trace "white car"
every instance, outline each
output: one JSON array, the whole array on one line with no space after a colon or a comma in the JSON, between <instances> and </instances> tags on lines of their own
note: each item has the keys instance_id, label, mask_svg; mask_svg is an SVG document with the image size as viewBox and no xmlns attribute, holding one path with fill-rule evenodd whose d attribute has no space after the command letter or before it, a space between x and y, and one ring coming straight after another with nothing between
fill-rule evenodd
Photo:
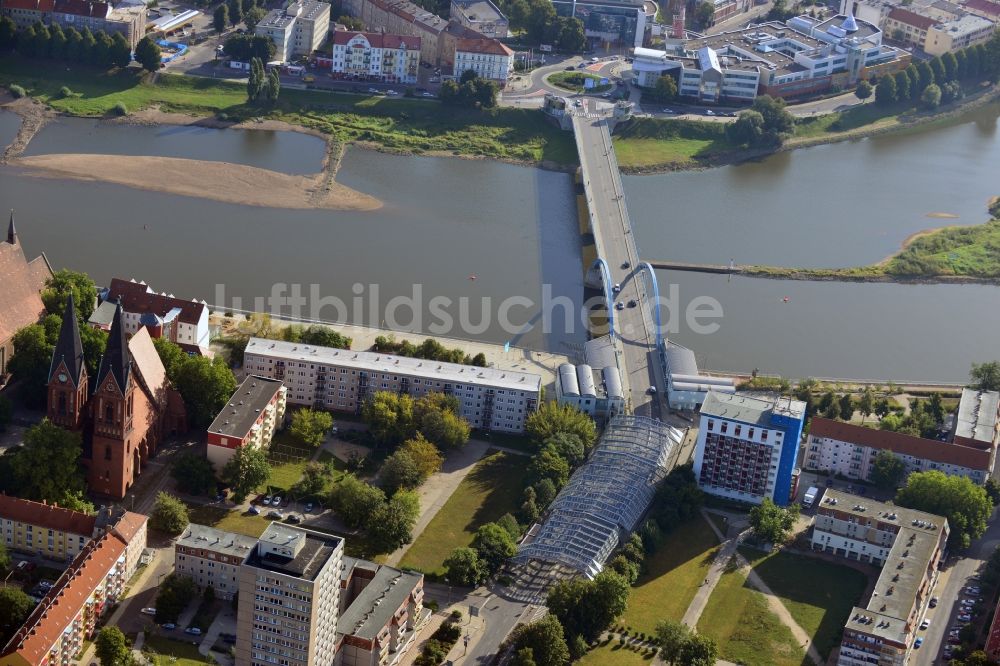
<instances>
[{"instance_id":1,"label":"white car","mask_svg":"<svg viewBox=\"0 0 1000 666\"><path fill-rule=\"evenodd\" d=\"M385 93L389 96L398 96L399 94L397 91L393 90L389 90Z\"/></svg>"},{"instance_id":2,"label":"white car","mask_svg":"<svg viewBox=\"0 0 1000 666\"><path fill-rule=\"evenodd\" d=\"M281 506L282 500L283 499L279 496L275 496L272 501L272 505L276 507Z\"/></svg>"},{"instance_id":3,"label":"white car","mask_svg":"<svg viewBox=\"0 0 1000 666\"><path fill-rule=\"evenodd\" d=\"M920 626L920 630L924 630L928 629L931 623L930 618L926 618L921 622Z\"/></svg>"},{"instance_id":4,"label":"white car","mask_svg":"<svg viewBox=\"0 0 1000 666\"><path fill-rule=\"evenodd\" d=\"M143 614L153 616L157 615L156 614L156 609L147 607L148 608L142 608L140 612Z\"/></svg>"}]
</instances>

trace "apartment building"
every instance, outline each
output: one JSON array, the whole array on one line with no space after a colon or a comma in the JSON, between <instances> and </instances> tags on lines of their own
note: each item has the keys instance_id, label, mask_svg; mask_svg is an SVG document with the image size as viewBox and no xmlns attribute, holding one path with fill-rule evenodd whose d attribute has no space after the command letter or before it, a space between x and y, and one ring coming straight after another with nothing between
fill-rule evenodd
<instances>
[{"instance_id":1,"label":"apartment building","mask_svg":"<svg viewBox=\"0 0 1000 666\"><path fill-rule=\"evenodd\" d=\"M255 28L255 34L269 37L276 46L275 58L283 62L290 62L295 56L309 55L322 46L328 36L330 27L330 4L319 0L297 0L288 4L285 8L271 10Z\"/></svg>"},{"instance_id":2,"label":"apartment building","mask_svg":"<svg viewBox=\"0 0 1000 666\"><path fill-rule=\"evenodd\" d=\"M495 4L489 0L452 0L449 14L450 18L486 37L497 39L507 38L509 26L508 20Z\"/></svg>"},{"instance_id":3,"label":"apartment building","mask_svg":"<svg viewBox=\"0 0 1000 666\"><path fill-rule=\"evenodd\" d=\"M318 66L330 68L334 78L341 79L394 83L415 84L417 80L420 57L421 41L419 37L374 33L335 31L333 39L331 56L316 59Z\"/></svg>"},{"instance_id":4,"label":"apartment building","mask_svg":"<svg viewBox=\"0 0 1000 666\"><path fill-rule=\"evenodd\" d=\"M928 32L937 22L933 18L919 14L902 7L895 7L889 11L884 24L886 33L896 41L922 48L926 41Z\"/></svg>"},{"instance_id":5,"label":"apartment building","mask_svg":"<svg viewBox=\"0 0 1000 666\"><path fill-rule=\"evenodd\" d=\"M35 555L58 561L71 561L84 549L95 533L96 517L44 502L36 502L5 495L0 495L0 525L3 531L3 542L8 550L31 555Z\"/></svg>"},{"instance_id":6,"label":"apartment building","mask_svg":"<svg viewBox=\"0 0 1000 666\"><path fill-rule=\"evenodd\" d=\"M837 666L901 666L907 662L920 620L936 582L938 566L943 559L950 531L946 518L827 489L817 506L811 538L811 549L881 566L882 570L866 607L855 607L846 623Z\"/></svg>"},{"instance_id":7,"label":"apartment building","mask_svg":"<svg viewBox=\"0 0 1000 666\"><path fill-rule=\"evenodd\" d=\"M142 551L146 544L146 517L127 513L113 527L85 545L46 596L0 652L0 666L70 666L74 664L85 640L92 639L100 619L119 599L138 562L138 558L130 559L130 552Z\"/></svg>"},{"instance_id":8,"label":"apartment building","mask_svg":"<svg viewBox=\"0 0 1000 666\"><path fill-rule=\"evenodd\" d=\"M430 12L407 0L343 0L342 9L346 14L359 18L369 31L416 37L420 39L420 60L436 66L441 63L441 47L439 43L442 34L448 27L448 21Z\"/></svg>"},{"instance_id":9,"label":"apartment building","mask_svg":"<svg viewBox=\"0 0 1000 666\"><path fill-rule=\"evenodd\" d=\"M889 450L904 462L908 473L935 470L951 475L964 476L979 484L985 483L994 466L996 447L980 448L954 441L941 441L832 420L817 416L812 419L803 464L808 469L842 475L852 479L869 480L878 452Z\"/></svg>"},{"instance_id":10,"label":"apartment building","mask_svg":"<svg viewBox=\"0 0 1000 666\"><path fill-rule=\"evenodd\" d=\"M52 270L44 254L30 261L26 257L14 224L14 215L11 211L6 238L0 241L0 273L4 286L0 291L0 386L4 383L7 372L7 364L13 355L13 336L21 328L38 322L46 312L40 296L47 279L52 276ZM3 14L8 16L7 4L0 3Z\"/></svg>"},{"instance_id":11,"label":"apartment building","mask_svg":"<svg viewBox=\"0 0 1000 666\"><path fill-rule=\"evenodd\" d=\"M178 299L171 294L154 292L145 282L113 278L109 287L100 294L100 303L93 313L88 323L92 326L109 331L113 322L116 306L120 301L123 312L123 322L127 335L132 336L141 328L146 328L152 338L165 338L177 344L189 353L209 355L209 309L204 301Z\"/></svg>"},{"instance_id":12,"label":"apartment building","mask_svg":"<svg viewBox=\"0 0 1000 666\"><path fill-rule=\"evenodd\" d=\"M239 590L239 576L240 566L257 543L257 539L244 535L226 532L207 526L191 523L175 541L175 573L191 578L202 589L211 586L217 597L226 600L231 600Z\"/></svg>"},{"instance_id":13,"label":"apartment building","mask_svg":"<svg viewBox=\"0 0 1000 666\"><path fill-rule=\"evenodd\" d=\"M288 390L287 400L290 404L305 405L328 410L359 413L366 398L379 391L406 393L415 397L431 392L442 392L457 397L460 405L460 415L474 428L523 433L526 418L537 409L542 386L540 376L536 374L412 358L372 352L345 350L251 337L245 351L244 364L248 373L283 381Z\"/></svg>"},{"instance_id":14,"label":"apartment building","mask_svg":"<svg viewBox=\"0 0 1000 666\"><path fill-rule=\"evenodd\" d=\"M0 5L0 13L11 18L19 28L24 28L38 21L47 24L55 23L64 29L72 27L80 31L86 28L93 32L103 31L109 34L120 33L125 37L133 50L144 34L148 12L145 4L136 5L121 3L117 7L108 2L93 0L1 0Z\"/></svg>"},{"instance_id":15,"label":"apartment building","mask_svg":"<svg viewBox=\"0 0 1000 666\"><path fill-rule=\"evenodd\" d=\"M768 497L781 506L789 504L792 487L792 477L805 416L805 402L761 394L731 393L709 390L702 405L694 462L694 471L700 487L707 493L739 501L758 504Z\"/></svg>"},{"instance_id":16,"label":"apartment building","mask_svg":"<svg viewBox=\"0 0 1000 666\"><path fill-rule=\"evenodd\" d=\"M338 537L273 522L266 528L239 568L238 620L235 666L268 666L273 663L288 666L310 666L335 663L337 648L337 627L344 540Z\"/></svg>"},{"instance_id":17,"label":"apartment building","mask_svg":"<svg viewBox=\"0 0 1000 666\"><path fill-rule=\"evenodd\" d=\"M474 71L479 77L496 81L504 87L514 68L514 53L510 48L498 41L479 38L475 39L457 39L454 57L454 76L459 77L467 71Z\"/></svg>"},{"instance_id":18,"label":"apartment building","mask_svg":"<svg viewBox=\"0 0 1000 666\"><path fill-rule=\"evenodd\" d=\"M280 380L248 375L207 430L207 458L219 474L238 449L248 446L252 448L265 448L270 445L273 435L283 422L286 408L287 390Z\"/></svg>"}]
</instances>

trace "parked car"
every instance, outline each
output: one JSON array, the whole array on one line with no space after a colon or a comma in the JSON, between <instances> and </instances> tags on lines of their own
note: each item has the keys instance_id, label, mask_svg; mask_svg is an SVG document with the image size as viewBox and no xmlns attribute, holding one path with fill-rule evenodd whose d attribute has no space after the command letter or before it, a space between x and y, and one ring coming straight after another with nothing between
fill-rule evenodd
<instances>
[{"instance_id":1,"label":"parked car","mask_svg":"<svg viewBox=\"0 0 1000 666\"><path fill-rule=\"evenodd\" d=\"M255 505L251 504L249 507L248 512L249 515L259 515L260 513L260 509Z\"/></svg>"},{"instance_id":2,"label":"parked car","mask_svg":"<svg viewBox=\"0 0 1000 666\"><path fill-rule=\"evenodd\" d=\"M957 616L957 620L968 623L972 621L972 617L970 614L966 613L962 613Z\"/></svg>"},{"instance_id":3,"label":"parked car","mask_svg":"<svg viewBox=\"0 0 1000 666\"><path fill-rule=\"evenodd\" d=\"M167 623L162 625L161 624L162 629L169 631L175 630L176 626L174 623Z\"/></svg>"},{"instance_id":4,"label":"parked car","mask_svg":"<svg viewBox=\"0 0 1000 666\"><path fill-rule=\"evenodd\" d=\"M919 649L922 645L924 641L923 637L919 637L915 640L914 645L914 649Z\"/></svg>"},{"instance_id":5,"label":"parked car","mask_svg":"<svg viewBox=\"0 0 1000 666\"><path fill-rule=\"evenodd\" d=\"M267 513L267 517L273 519L280 520L284 517L282 512L277 510L272 510Z\"/></svg>"},{"instance_id":6,"label":"parked car","mask_svg":"<svg viewBox=\"0 0 1000 666\"><path fill-rule=\"evenodd\" d=\"M288 519L287 517L287 522L291 524L299 524L303 521L298 515L294 514L289 514Z\"/></svg>"},{"instance_id":7,"label":"parked car","mask_svg":"<svg viewBox=\"0 0 1000 666\"><path fill-rule=\"evenodd\" d=\"M617 284L614 284L612 290L615 295L621 291L621 286L619 283L615 283Z\"/></svg>"},{"instance_id":8,"label":"parked car","mask_svg":"<svg viewBox=\"0 0 1000 666\"><path fill-rule=\"evenodd\" d=\"M381 91L379 89L375 88L369 88L368 91L368 93L373 94L380 94Z\"/></svg>"},{"instance_id":9,"label":"parked car","mask_svg":"<svg viewBox=\"0 0 1000 666\"><path fill-rule=\"evenodd\" d=\"M919 625L921 630L927 630L931 623L929 618L925 618Z\"/></svg>"},{"instance_id":10,"label":"parked car","mask_svg":"<svg viewBox=\"0 0 1000 666\"><path fill-rule=\"evenodd\" d=\"M305 507L305 511L306 513L310 513L312 512L314 508L314 504L312 502L308 502Z\"/></svg>"},{"instance_id":11,"label":"parked car","mask_svg":"<svg viewBox=\"0 0 1000 666\"><path fill-rule=\"evenodd\" d=\"M647 392L648 393L652 395L657 393L657 391L656 387L652 385L648 387Z\"/></svg>"},{"instance_id":12,"label":"parked car","mask_svg":"<svg viewBox=\"0 0 1000 666\"><path fill-rule=\"evenodd\" d=\"M939 601L938 597L932 597L930 600L929 605L931 608L935 608L938 605Z\"/></svg>"},{"instance_id":13,"label":"parked car","mask_svg":"<svg viewBox=\"0 0 1000 666\"><path fill-rule=\"evenodd\" d=\"M197 635L202 635L202 630L197 627L189 627L184 630L186 634Z\"/></svg>"},{"instance_id":14,"label":"parked car","mask_svg":"<svg viewBox=\"0 0 1000 666\"><path fill-rule=\"evenodd\" d=\"M140 612L143 614L153 616L157 615L156 614L156 610L157 609L148 607L146 608L142 608Z\"/></svg>"},{"instance_id":15,"label":"parked car","mask_svg":"<svg viewBox=\"0 0 1000 666\"><path fill-rule=\"evenodd\" d=\"M625 261L622 265L622 269L629 269L631 265L629 261Z\"/></svg>"},{"instance_id":16,"label":"parked car","mask_svg":"<svg viewBox=\"0 0 1000 666\"><path fill-rule=\"evenodd\" d=\"M714 116L716 115L714 111L710 109L706 109L704 113L707 116Z\"/></svg>"},{"instance_id":17,"label":"parked car","mask_svg":"<svg viewBox=\"0 0 1000 666\"><path fill-rule=\"evenodd\" d=\"M272 501L272 505L278 507L276 506L281 506L282 502L282 498L279 496L275 496L273 500Z\"/></svg>"},{"instance_id":18,"label":"parked car","mask_svg":"<svg viewBox=\"0 0 1000 666\"><path fill-rule=\"evenodd\" d=\"M661 113L668 114L672 114L676 113L671 109L667 108L665 108L661 110Z\"/></svg>"},{"instance_id":19,"label":"parked car","mask_svg":"<svg viewBox=\"0 0 1000 666\"><path fill-rule=\"evenodd\" d=\"M437 96L436 95L430 92L425 92L421 93L421 96L425 98L434 98Z\"/></svg>"},{"instance_id":20,"label":"parked car","mask_svg":"<svg viewBox=\"0 0 1000 666\"><path fill-rule=\"evenodd\" d=\"M393 90L390 90L386 91L386 94L390 96L398 96L399 94L397 91Z\"/></svg>"},{"instance_id":21,"label":"parked car","mask_svg":"<svg viewBox=\"0 0 1000 666\"><path fill-rule=\"evenodd\" d=\"M607 99L611 97L611 93L609 92L605 92L603 93L602 93L601 97Z\"/></svg>"},{"instance_id":22,"label":"parked car","mask_svg":"<svg viewBox=\"0 0 1000 666\"><path fill-rule=\"evenodd\" d=\"M634 299L630 299L628 302L628 306L629 308L633 308L637 306L637 301Z\"/></svg>"},{"instance_id":23,"label":"parked car","mask_svg":"<svg viewBox=\"0 0 1000 666\"><path fill-rule=\"evenodd\" d=\"M572 66L568 66L564 68L566 72L567 71L574 71L576 67Z\"/></svg>"},{"instance_id":24,"label":"parked car","mask_svg":"<svg viewBox=\"0 0 1000 666\"><path fill-rule=\"evenodd\" d=\"M267 506L271 505L272 501L272 497L269 495L262 500L262 504L266 506Z\"/></svg>"},{"instance_id":25,"label":"parked car","mask_svg":"<svg viewBox=\"0 0 1000 666\"><path fill-rule=\"evenodd\" d=\"M617 302L615 306L615 309L618 310L623 310L625 306L624 307L624 303L620 302Z\"/></svg>"}]
</instances>

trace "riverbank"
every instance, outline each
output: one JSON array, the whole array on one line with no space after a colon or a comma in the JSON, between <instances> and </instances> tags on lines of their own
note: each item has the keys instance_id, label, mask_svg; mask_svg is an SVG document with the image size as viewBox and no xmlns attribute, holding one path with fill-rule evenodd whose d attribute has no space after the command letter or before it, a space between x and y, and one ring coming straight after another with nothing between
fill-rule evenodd
<instances>
[{"instance_id":1,"label":"riverbank","mask_svg":"<svg viewBox=\"0 0 1000 666\"><path fill-rule=\"evenodd\" d=\"M0 86L22 85L32 97L62 114L89 117L112 116L116 105L123 104L131 115L155 109L171 116L182 114L188 123L227 127L250 121L276 122L316 132L339 143L359 143L382 150L415 154L444 154L462 157L490 158L534 166L564 168L577 162L572 136L547 122L543 115L533 110L498 108L483 111L450 107L445 114L439 102L418 99L377 97L346 93L283 89L276 107L247 106L245 87L241 82L160 73L153 84L148 77L134 70L105 72L85 66L31 60L10 56L0 59ZM64 86L73 92L66 97L60 93Z\"/></svg>"}]
</instances>

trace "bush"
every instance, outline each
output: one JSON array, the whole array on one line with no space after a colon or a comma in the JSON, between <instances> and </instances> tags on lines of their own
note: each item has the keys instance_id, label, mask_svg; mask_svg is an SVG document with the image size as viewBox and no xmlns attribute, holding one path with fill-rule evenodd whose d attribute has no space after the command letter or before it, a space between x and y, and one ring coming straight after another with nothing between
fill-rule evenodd
<instances>
[{"instance_id":1,"label":"bush","mask_svg":"<svg viewBox=\"0 0 1000 666\"><path fill-rule=\"evenodd\" d=\"M59 93L59 98L65 98L73 96L73 92L68 86L61 86Z\"/></svg>"},{"instance_id":2,"label":"bush","mask_svg":"<svg viewBox=\"0 0 1000 666\"><path fill-rule=\"evenodd\" d=\"M21 98L26 95L26 91L21 85L13 84L8 87L10 93L16 98Z\"/></svg>"},{"instance_id":3,"label":"bush","mask_svg":"<svg viewBox=\"0 0 1000 666\"><path fill-rule=\"evenodd\" d=\"M128 114L128 109L126 105L122 102L117 102L112 110L114 114L118 116L124 116Z\"/></svg>"}]
</instances>

